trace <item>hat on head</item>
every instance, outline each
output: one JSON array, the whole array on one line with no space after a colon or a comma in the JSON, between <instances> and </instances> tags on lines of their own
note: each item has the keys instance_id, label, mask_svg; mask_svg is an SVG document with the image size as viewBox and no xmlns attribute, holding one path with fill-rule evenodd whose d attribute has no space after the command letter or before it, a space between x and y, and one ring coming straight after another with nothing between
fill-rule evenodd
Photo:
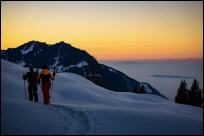
<instances>
[{"instance_id":1,"label":"hat on head","mask_svg":"<svg viewBox=\"0 0 204 136\"><path fill-rule=\"evenodd\" d=\"M48 69L48 67L49 66L45 65L44 64L43 69Z\"/></svg>"}]
</instances>

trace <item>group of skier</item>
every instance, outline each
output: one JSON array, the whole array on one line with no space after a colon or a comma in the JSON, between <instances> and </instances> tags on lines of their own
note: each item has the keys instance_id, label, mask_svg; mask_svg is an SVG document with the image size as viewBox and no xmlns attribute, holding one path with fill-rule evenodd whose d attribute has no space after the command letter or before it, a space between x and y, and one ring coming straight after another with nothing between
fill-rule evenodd
<instances>
[{"instance_id":1,"label":"group of skier","mask_svg":"<svg viewBox=\"0 0 204 136\"><path fill-rule=\"evenodd\" d=\"M50 83L53 83L56 73L55 70L52 74L49 70L48 66L44 65L39 75L38 70L34 71L33 67L29 67L29 72L23 75L24 83L25 86L25 80L27 80L28 84L28 86L29 100L32 101L34 100L37 104L38 102L38 95L37 93L38 85L42 85L39 87L41 87L43 94L43 96L44 104L49 105L50 103L50 99L51 95L50 88L52 91L52 84ZM26 89L25 91L25 98L26 96Z\"/></svg>"}]
</instances>

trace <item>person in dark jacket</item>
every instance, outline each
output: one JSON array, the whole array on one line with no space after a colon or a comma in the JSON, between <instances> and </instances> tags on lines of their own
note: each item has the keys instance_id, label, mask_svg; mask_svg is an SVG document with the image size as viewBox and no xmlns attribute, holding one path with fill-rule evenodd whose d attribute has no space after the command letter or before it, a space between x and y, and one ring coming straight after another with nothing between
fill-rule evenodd
<instances>
[{"instance_id":1,"label":"person in dark jacket","mask_svg":"<svg viewBox=\"0 0 204 136\"><path fill-rule=\"evenodd\" d=\"M38 78L39 84L41 79L41 86L43 94L44 104L49 105L50 103L50 99L49 101L50 96L51 80L54 80L55 75L55 71L52 75L47 66L43 66L43 68L41 72L38 76Z\"/></svg>"},{"instance_id":2,"label":"person in dark jacket","mask_svg":"<svg viewBox=\"0 0 204 136\"><path fill-rule=\"evenodd\" d=\"M28 85L29 99L31 101L33 101L33 96L36 103L38 102L38 96L37 91L38 87L37 89L38 82L37 77L38 77L38 73L36 71L35 73L32 67L29 67L29 72L27 72L27 73L23 75L23 79L28 81Z\"/></svg>"}]
</instances>

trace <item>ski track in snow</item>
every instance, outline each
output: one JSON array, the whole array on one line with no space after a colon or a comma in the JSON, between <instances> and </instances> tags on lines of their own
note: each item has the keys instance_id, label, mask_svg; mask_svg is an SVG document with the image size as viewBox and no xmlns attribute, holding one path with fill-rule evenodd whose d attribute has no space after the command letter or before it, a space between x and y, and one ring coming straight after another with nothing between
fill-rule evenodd
<instances>
[{"instance_id":1,"label":"ski track in snow","mask_svg":"<svg viewBox=\"0 0 204 136\"><path fill-rule=\"evenodd\" d=\"M100 124L96 122L98 121L93 117L93 114L89 111L90 112L84 111L79 111L63 105L59 105L53 104L48 107L55 112L57 112L58 113L62 123L62 134L87 134L92 133L90 134L96 133L97 128Z\"/></svg>"}]
</instances>

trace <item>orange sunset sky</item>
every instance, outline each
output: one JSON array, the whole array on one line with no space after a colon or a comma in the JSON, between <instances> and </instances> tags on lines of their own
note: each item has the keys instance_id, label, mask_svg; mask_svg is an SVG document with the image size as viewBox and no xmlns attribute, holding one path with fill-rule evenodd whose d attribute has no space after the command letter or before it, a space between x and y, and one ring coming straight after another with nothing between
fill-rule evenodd
<instances>
[{"instance_id":1,"label":"orange sunset sky","mask_svg":"<svg viewBox=\"0 0 204 136\"><path fill-rule=\"evenodd\" d=\"M31 2L7 2L3 1L1 4L1 49L14 48L32 40L44 42L51 44L56 43L60 41L64 41L71 44L75 47L85 50L95 57L100 60L124 60L145 59L190 58L202 58L203 54L203 1L198 1L180 2L174 1L170 2L166 1L162 2L158 1L157 2L117 1L84 2L80 1L76 2L63 1L59 2Z\"/></svg>"}]
</instances>

